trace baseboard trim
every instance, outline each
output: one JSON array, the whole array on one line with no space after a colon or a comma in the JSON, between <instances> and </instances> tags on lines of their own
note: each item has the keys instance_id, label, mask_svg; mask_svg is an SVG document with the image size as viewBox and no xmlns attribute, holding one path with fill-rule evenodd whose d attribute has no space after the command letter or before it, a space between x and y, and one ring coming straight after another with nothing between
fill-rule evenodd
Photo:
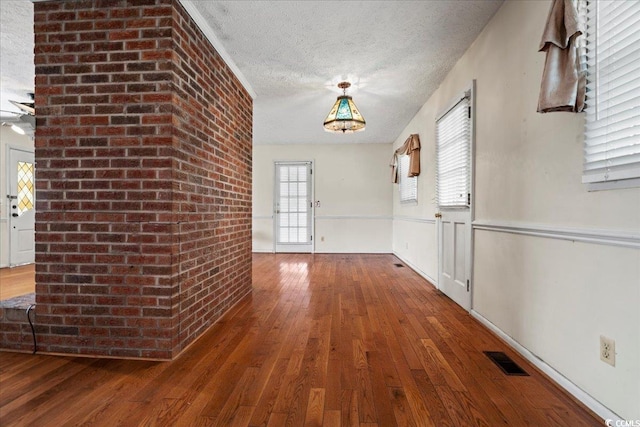
<instances>
[{"instance_id":1,"label":"baseboard trim","mask_svg":"<svg viewBox=\"0 0 640 427\"><path fill-rule=\"evenodd\" d=\"M314 253L317 254L377 254L375 255L382 254L387 254L391 253L387 250L371 251L372 250L363 251L359 250L347 251L324 251L318 250L316 249Z\"/></svg>"},{"instance_id":2,"label":"baseboard trim","mask_svg":"<svg viewBox=\"0 0 640 427\"><path fill-rule=\"evenodd\" d=\"M438 281L436 280L409 261L396 252L394 250L393 255L395 256L410 267L410 268L430 283L437 289L438 289Z\"/></svg>"},{"instance_id":3,"label":"baseboard trim","mask_svg":"<svg viewBox=\"0 0 640 427\"><path fill-rule=\"evenodd\" d=\"M573 396L579 401L604 420L623 420L621 418L590 395L581 389L563 375L520 344L491 322L479 313L472 309L470 313L473 317L495 334L520 354L534 366L545 374L563 389Z\"/></svg>"},{"instance_id":4,"label":"baseboard trim","mask_svg":"<svg viewBox=\"0 0 640 427\"><path fill-rule=\"evenodd\" d=\"M352 251L321 251L315 250L314 252L308 254L377 254L375 255L382 254L390 254L389 250L371 251L360 251L356 250ZM268 250L252 250L252 253L276 253L272 250ZM288 253L293 253L292 251Z\"/></svg>"}]
</instances>

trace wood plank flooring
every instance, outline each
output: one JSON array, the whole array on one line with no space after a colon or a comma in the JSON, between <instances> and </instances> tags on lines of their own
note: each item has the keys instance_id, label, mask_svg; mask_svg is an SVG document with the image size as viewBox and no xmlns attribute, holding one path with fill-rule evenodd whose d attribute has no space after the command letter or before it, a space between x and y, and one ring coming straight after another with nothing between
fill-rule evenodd
<instances>
[{"instance_id":1,"label":"wood plank flooring","mask_svg":"<svg viewBox=\"0 0 640 427\"><path fill-rule=\"evenodd\" d=\"M604 423L579 405L456 305L408 268L394 267L398 260L390 255L351 255L255 254L254 259L254 291L173 362L133 361L21 354L4 352L0 354L0 425L6 426L277 426L357 426L364 427L413 426L600 426ZM481 351L485 350L505 351L530 374L526 377L505 376Z\"/></svg>"},{"instance_id":2,"label":"wood plank flooring","mask_svg":"<svg viewBox=\"0 0 640 427\"><path fill-rule=\"evenodd\" d=\"M30 264L11 268L4 268L0 269L0 301L19 296L35 292L35 264Z\"/></svg>"}]
</instances>

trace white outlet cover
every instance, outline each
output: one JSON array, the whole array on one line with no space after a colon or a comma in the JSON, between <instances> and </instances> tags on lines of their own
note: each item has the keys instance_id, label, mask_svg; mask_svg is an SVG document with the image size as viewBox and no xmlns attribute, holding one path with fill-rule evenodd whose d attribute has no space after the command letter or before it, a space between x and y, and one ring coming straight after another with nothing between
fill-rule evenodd
<instances>
[{"instance_id":1,"label":"white outlet cover","mask_svg":"<svg viewBox=\"0 0 640 427\"><path fill-rule=\"evenodd\" d=\"M611 366L615 366L615 340L601 335L600 338L600 360L611 365Z\"/></svg>"}]
</instances>

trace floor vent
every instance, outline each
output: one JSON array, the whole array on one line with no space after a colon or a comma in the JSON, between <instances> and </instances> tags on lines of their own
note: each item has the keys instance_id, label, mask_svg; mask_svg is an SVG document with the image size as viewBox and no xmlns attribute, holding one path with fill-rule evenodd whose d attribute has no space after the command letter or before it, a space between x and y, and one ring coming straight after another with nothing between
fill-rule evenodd
<instances>
[{"instance_id":1,"label":"floor vent","mask_svg":"<svg viewBox=\"0 0 640 427\"><path fill-rule=\"evenodd\" d=\"M401 268L405 266L404 265L399 263L394 263L394 266L397 267Z\"/></svg>"},{"instance_id":2,"label":"floor vent","mask_svg":"<svg viewBox=\"0 0 640 427\"><path fill-rule=\"evenodd\" d=\"M488 351L484 351L484 354L488 356L506 375L529 376L522 368L518 365L508 356L503 352Z\"/></svg>"}]
</instances>

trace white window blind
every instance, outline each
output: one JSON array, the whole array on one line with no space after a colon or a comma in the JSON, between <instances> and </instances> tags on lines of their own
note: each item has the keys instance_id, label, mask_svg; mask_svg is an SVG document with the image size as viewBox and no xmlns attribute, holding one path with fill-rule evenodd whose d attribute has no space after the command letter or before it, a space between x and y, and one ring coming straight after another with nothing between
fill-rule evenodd
<instances>
[{"instance_id":1,"label":"white window blind","mask_svg":"<svg viewBox=\"0 0 640 427\"><path fill-rule=\"evenodd\" d=\"M595 183L640 178L640 0L591 1L587 1L587 37L586 41L587 71L587 87L585 145L583 183Z\"/></svg>"},{"instance_id":2,"label":"white window blind","mask_svg":"<svg viewBox=\"0 0 640 427\"><path fill-rule=\"evenodd\" d=\"M410 158L407 154L398 156L399 192L401 202L417 202L417 176L409 177L408 174L410 163Z\"/></svg>"},{"instance_id":3,"label":"white window blind","mask_svg":"<svg viewBox=\"0 0 640 427\"><path fill-rule=\"evenodd\" d=\"M468 207L468 195L470 191L470 150L471 126L469 114L469 98L463 98L437 121L437 131L436 151L437 163L436 184L438 205L442 207Z\"/></svg>"}]
</instances>

